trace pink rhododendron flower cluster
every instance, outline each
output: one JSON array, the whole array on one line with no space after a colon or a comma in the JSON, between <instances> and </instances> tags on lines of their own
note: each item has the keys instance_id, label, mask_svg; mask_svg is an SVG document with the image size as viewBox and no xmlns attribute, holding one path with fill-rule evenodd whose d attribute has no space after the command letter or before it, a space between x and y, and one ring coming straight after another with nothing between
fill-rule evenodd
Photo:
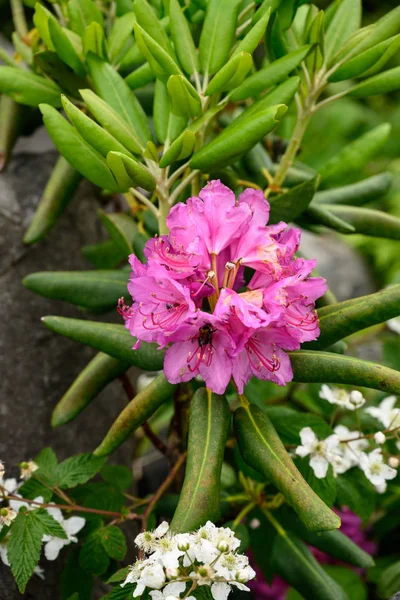
<instances>
[{"instance_id":1,"label":"pink rhododendron flower cluster","mask_svg":"<svg viewBox=\"0 0 400 600\"><path fill-rule=\"evenodd\" d=\"M131 334L137 338L136 349L142 341L158 343L160 348L167 347L164 364L165 375L171 383L185 382L200 374L210 389L223 394L232 376L240 394L252 375L284 386L293 376L289 358L285 351L298 349L301 343L318 338L319 328L314 303L326 290L325 279L309 277L316 261L294 257L300 238L300 231L282 222L268 226L269 205L261 191L246 188L237 201L233 192L218 180L209 182L196 197L189 198L186 204L180 203L173 207L167 220L170 233L147 241L144 252L148 263L144 265L132 254L130 260L132 271L128 289L134 302L129 308L120 300L119 309Z\"/></svg>"}]
</instances>

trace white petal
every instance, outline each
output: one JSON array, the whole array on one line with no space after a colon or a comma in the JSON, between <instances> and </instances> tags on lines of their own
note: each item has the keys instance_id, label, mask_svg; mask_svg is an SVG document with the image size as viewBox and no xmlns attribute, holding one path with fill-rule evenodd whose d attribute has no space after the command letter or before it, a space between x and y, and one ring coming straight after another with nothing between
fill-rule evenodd
<instances>
[{"instance_id":1,"label":"white petal","mask_svg":"<svg viewBox=\"0 0 400 600\"><path fill-rule=\"evenodd\" d=\"M326 400L331 403L335 402L334 401L334 396L333 391L328 385L324 384L323 384L319 393L319 397Z\"/></svg>"},{"instance_id":2,"label":"white petal","mask_svg":"<svg viewBox=\"0 0 400 600\"><path fill-rule=\"evenodd\" d=\"M383 484L375 485L375 489L377 493L382 494L386 492L387 486L386 482L381 483Z\"/></svg>"},{"instance_id":3,"label":"white petal","mask_svg":"<svg viewBox=\"0 0 400 600\"><path fill-rule=\"evenodd\" d=\"M6 544L0 542L0 557L2 561L6 566L10 566L10 564L8 560L8 549Z\"/></svg>"},{"instance_id":4,"label":"white petal","mask_svg":"<svg viewBox=\"0 0 400 600\"><path fill-rule=\"evenodd\" d=\"M86 521L84 518L75 516L64 521L63 526L67 534L68 535L72 535L78 533L85 525Z\"/></svg>"},{"instance_id":5,"label":"white petal","mask_svg":"<svg viewBox=\"0 0 400 600\"><path fill-rule=\"evenodd\" d=\"M335 433L327 438L326 438L324 442L325 447L328 452L331 452L336 449L340 441L339 437Z\"/></svg>"},{"instance_id":6,"label":"white petal","mask_svg":"<svg viewBox=\"0 0 400 600\"><path fill-rule=\"evenodd\" d=\"M138 583L133 593L133 597L137 597L142 595L144 591L146 586L144 584L140 583Z\"/></svg>"},{"instance_id":7,"label":"white petal","mask_svg":"<svg viewBox=\"0 0 400 600\"><path fill-rule=\"evenodd\" d=\"M295 451L296 455L297 455L304 458L306 456L310 454L311 450L310 448L306 448L305 446L298 446Z\"/></svg>"},{"instance_id":8,"label":"white petal","mask_svg":"<svg viewBox=\"0 0 400 600\"><path fill-rule=\"evenodd\" d=\"M396 403L397 397L392 395L392 396L387 397L383 400L382 401L379 406L380 410L384 412L390 412L393 408Z\"/></svg>"},{"instance_id":9,"label":"white petal","mask_svg":"<svg viewBox=\"0 0 400 600\"><path fill-rule=\"evenodd\" d=\"M167 584L163 590L163 595L166 596L171 595L175 596L179 596L186 588L186 584L183 582L173 582L168 584Z\"/></svg>"},{"instance_id":10,"label":"white petal","mask_svg":"<svg viewBox=\"0 0 400 600\"><path fill-rule=\"evenodd\" d=\"M385 480L390 480L394 479L397 475L397 470L387 465L383 465L382 468L382 476L383 476Z\"/></svg>"},{"instance_id":11,"label":"white petal","mask_svg":"<svg viewBox=\"0 0 400 600\"><path fill-rule=\"evenodd\" d=\"M300 431L300 435L301 441L303 446L307 447L311 447L317 442L317 438L316 435L310 427L305 427Z\"/></svg>"},{"instance_id":12,"label":"white petal","mask_svg":"<svg viewBox=\"0 0 400 600\"><path fill-rule=\"evenodd\" d=\"M321 479L325 477L326 476L329 464L326 458L322 456L318 455L317 456L313 456L310 461L310 465L313 470L316 477Z\"/></svg>"},{"instance_id":13,"label":"white petal","mask_svg":"<svg viewBox=\"0 0 400 600\"><path fill-rule=\"evenodd\" d=\"M211 587L211 592L214 599L215 600L227 600L228 597L230 592L230 586L226 583L220 582L216 582L218 583L213 583Z\"/></svg>"},{"instance_id":14,"label":"white petal","mask_svg":"<svg viewBox=\"0 0 400 600\"><path fill-rule=\"evenodd\" d=\"M163 537L167 532L169 528L169 523L165 521L164 521L155 529L154 533L156 537Z\"/></svg>"},{"instance_id":15,"label":"white petal","mask_svg":"<svg viewBox=\"0 0 400 600\"><path fill-rule=\"evenodd\" d=\"M58 556L60 551L65 544L66 541L68 545L68 541L53 537L50 541L45 544L44 551L46 559L51 561L56 560Z\"/></svg>"},{"instance_id":16,"label":"white petal","mask_svg":"<svg viewBox=\"0 0 400 600\"><path fill-rule=\"evenodd\" d=\"M64 520L61 510L59 508L51 506L47 508L47 511L57 522L62 523Z\"/></svg>"},{"instance_id":17,"label":"white petal","mask_svg":"<svg viewBox=\"0 0 400 600\"><path fill-rule=\"evenodd\" d=\"M164 596L162 592L158 590L151 590L149 594L153 600L163 600Z\"/></svg>"}]
</instances>

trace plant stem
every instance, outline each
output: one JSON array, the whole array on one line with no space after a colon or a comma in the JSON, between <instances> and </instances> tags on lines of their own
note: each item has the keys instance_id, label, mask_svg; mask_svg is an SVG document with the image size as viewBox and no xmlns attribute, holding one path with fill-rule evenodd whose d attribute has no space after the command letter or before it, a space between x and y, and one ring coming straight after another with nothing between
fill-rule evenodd
<instances>
[{"instance_id":1,"label":"plant stem","mask_svg":"<svg viewBox=\"0 0 400 600\"><path fill-rule=\"evenodd\" d=\"M11 0L11 6L12 18L15 29L21 38L23 38L28 35L28 29L25 17L24 9L21 0Z\"/></svg>"},{"instance_id":2,"label":"plant stem","mask_svg":"<svg viewBox=\"0 0 400 600\"><path fill-rule=\"evenodd\" d=\"M8 53L5 49L0 46L0 60L4 62L6 64L10 66L15 67L22 68L22 65L19 63L10 55Z\"/></svg>"},{"instance_id":3,"label":"plant stem","mask_svg":"<svg viewBox=\"0 0 400 600\"><path fill-rule=\"evenodd\" d=\"M279 535L284 536L286 536L286 531L282 528L280 524L266 507L264 504L262 507L261 505L261 509L264 514L275 528Z\"/></svg>"},{"instance_id":4,"label":"plant stem","mask_svg":"<svg viewBox=\"0 0 400 600\"><path fill-rule=\"evenodd\" d=\"M256 502L250 502L250 503L243 507L243 508L239 513L235 519L232 524L232 529L235 530L235 529L241 522L248 513L256 506Z\"/></svg>"},{"instance_id":5,"label":"plant stem","mask_svg":"<svg viewBox=\"0 0 400 600\"><path fill-rule=\"evenodd\" d=\"M42 503L35 500L32 500L11 494L9 494L5 497L8 499L12 499L24 503L37 506L41 508L59 508L63 510L91 513L94 514L100 514L106 516L123 518L123 513L104 510L85 507L74 504L73 505L69 504L64 505L60 504L48 503Z\"/></svg>"},{"instance_id":6,"label":"plant stem","mask_svg":"<svg viewBox=\"0 0 400 600\"><path fill-rule=\"evenodd\" d=\"M170 211L170 204L168 200L159 198L159 208L158 212L159 232L160 235L168 235L169 231L166 221Z\"/></svg>"}]
</instances>

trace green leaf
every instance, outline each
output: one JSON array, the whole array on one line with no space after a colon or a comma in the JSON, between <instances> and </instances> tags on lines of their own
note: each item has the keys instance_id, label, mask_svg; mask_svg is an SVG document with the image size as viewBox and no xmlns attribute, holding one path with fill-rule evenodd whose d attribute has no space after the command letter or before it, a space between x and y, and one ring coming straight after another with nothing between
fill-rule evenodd
<instances>
[{"instance_id":1,"label":"green leaf","mask_svg":"<svg viewBox=\"0 0 400 600\"><path fill-rule=\"evenodd\" d=\"M100 209L98 214L101 221L107 230L111 238L120 248L124 253L126 257L133 252L132 242L134 236L137 231L137 227L135 222L132 217L124 213L106 213Z\"/></svg>"},{"instance_id":2,"label":"green leaf","mask_svg":"<svg viewBox=\"0 0 400 600\"><path fill-rule=\"evenodd\" d=\"M155 83L155 87L153 109L153 121L157 140L163 145L168 135L168 130L169 120L168 116L170 112L170 99L166 85L158 78Z\"/></svg>"},{"instance_id":3,"label":"green leaf","mask_svg":"<svg viewBox=\"0 0 400 600\"><path fill-rule=\"evenodd\" d=\"M310 466L309 458L296 459L296 465L305 480L318 496L331 508L337 496L336 479L330 466L327 473L327 475L323 478L317 478L315 475L313 470Z\"/></svg>"},{"instance_id":4,"label":"green leaf","mask_svg":"<svg viewBox=\"0 0 400 600\"><path fill-rule=\"evenodd\" d=\"M63 539L69 539L65 531L58 521L56 521L52 515L48 513L46 509L40 509L35 511L38 518L43 528L44 534Z\"/></svg>"},{"instance_id":5,"label":"green leaf","mask_svg":"<svg viewBox=\"0 0 400 600\"><path fill-rule=\"evenodd\" d=\"M270 18L271 12L271 8L270 6L259 19L254 24L245 36L239 43L233 52L233 56L242 52L246 52L252 54L256 49L263 38ZM262 10L259 8L255 15Z\"/></svg>"},{"instance_id":6,"label":"green leaf","mask_svg":"<svg viewBox=\"0 0 400 600\"><path fill-rule=\"evenodd\" d=\"M202 113L201 101L197 92L187 79L182 75L171 75L168 79L167 84L167 88L170 96L172 108L171 109L173 114L179 117L188 117L200 116Z\"/></svg>"},{"instance_id":7,"label":"green leaf","mask_svg":"<svg viewBox=\"0 0 400 600\"><path fill-rule=\"evenodd\" d=\"M160 46L172 56L174 56L173 50L171 44L165 31L167 25L166 21L157 19L154 10L146 0L134 0L133 9L139 26Z\"/></svg>"},{"instance_id":8,"label":"green leaf","mask_svg":"<svg viewBox=\"0 0 400 600\"><path fill-rule=\"evenodd\" d=\"M24 593L26 586L34 571L39 561L42 542L42 538L45 532L41 519L38 515L37 511L20 511L12 524L10 541L8 545L8 557L13 575L18 586L19 592Z\"/></svg>"},{"instance_id":9,"label":"green leaf","mask_svg":"<svg viewBox=\"0 0 400 600\"><path fill-rule=\"evenodd\" d=\"M221 471L230 420L229 406L224 396L213 394L204 388L200 388L193 396L190 406L188 444L185 477L178 505L171 523L171 530L175 532L185 532L192 531L205 524L206 520L217 521L219 517L220 503L220 487Z\"/></svg>"},{"instance_id":10,"label":"green leaf","mask_svg":"<svg viewBox=\"0 0 400 600\"><path fill-rule=\"evenodd\" d=\"M36 28L39 32L40 36L44 43L50 50L54 50L54 46L51 39L48 26L49 20L56 21L54 16L48 9L38 2L36 2L35 7L35 12L33 16L33 22Z\"/></svg>"},{"instance_id":11,"label":"green leaf","mask_svg":"<svg viewBox=\"0 0 400 600\"><path fill-rule=\"evenodd\" d=\"M127 548L124 534L122 532L118 527L109 525L101 531L101 542L103 546L109 557L115 560L119 561L123 560L127 552Z\"/></svg>"},{"instance_id":12,"label":"green leaf","mask_svg":"<svg viewBox=\"0 0 400 600\"><path fill-rule=\"evenodd\" d=\"M155 79L155 75L149 63L147 61L146 63L137 68L128 75L125 79L125 81L131 90L133 90L144 87Z\"/></svg>"},{"instance_id":13,"label":"green leaf","mask_svg":"<svg viewBox=\"0 0 400 600\"><path fill-rule=\"evenodd\" d=\"M385 172L365 179L356 183L317 192L314 197L314 202L325 204L344 204L356 206L365 204L380 197L388 192L392 185L393 177L390 172Z\"/></svg>"},{"instance_id":14,"label":"green leaf","mask_svg":"<svg viewBox=\"0 0 400 600\"><path fill-rule=\"evenodd\" d=\"M56 164L51 174L32 220L24 236L23 240L24 244L33 244L43 239L46 235L55 225L67 206L73 198L76 190L82 178L81 174L76 171L64 157L60 156L57 160Z\"/></svg>"},{"instance_id":15,"label":"green leaf","mask_svg":"<svg viewBox=\"0 0 400 600\"><path fill-rule=\"evenodd\" d=\"M69 554L67 558L66 563L61 574L61 600L68 600L73 593L79 593L79 600L91 600L92 596L93 581L92 576L81 568L79 562L79 548L74 548Z\"/></svg>"},{"instance_id":16,"label":"green leaf","mask_svg":"<svg viewBox=\"0 0 400 600\"><path fill-rule=\"evenodd\" d=\"M234 38L237 21L237 17L240 5L240 0L209 0L207 4L207 9L199 44L199 59L202 73L212 75L222 68L226 61L231 50Z\"/></svg>"},{"instance_id":17,"label":"green leaf","mask_svg":"<svg viewBox=\"0 0 400 600\"><path fill-rule=\"evenodd\" d=\"M39 106L40 103L44 102L58 108L61 106L61 97L60 99L61 90L57 84L50 80L20 68L7 66L0 66L0 93L11 96L17 103L35 107Z\"/></svg>"},{"instance_id":18,"label":"green leaf","mask_svg":"<svg viewBox=\"0 0 400 600\"><path fill-rule=\"evenodd\" d=\"M127 467L120 465L105 465L101 471L101 475L104 480L111 485L116 486L120 491L125 491L131 488L133 484L133 477L131 469Z\"/></svg>"},{"instance_id":19,"label":"green leaf","mask_svg":"<svg viewBox=\"0 0 400 600\"><path fill-rule=\"evenodd\" d=\"M361 578L360 574L349 568L337 565L324 565L323 567L324 571L346 591L346 593L351 600L367 600L368 596L367 588L364 582Z\"/></svg>"},{"instance_id":20,"label":"green leaf","mask_svg":"<svg viewBox=\"0 0 400 600\"><path fill-rule=\"evenodd\" d=\"M237 101L256 96L274 85L283 81L291 72L295 70L306 57L312 49L312 45L306 45L274 61L261 69L249 77L235 90L231 96L232 101Z\"/></svg>"},{"instance_id":21,"label":"green leaf","mask_svg":"<svg viewBox=\"0 0 400 600\"><path fill-rule=\"evenodd\" d=\"M71 40L71 36L76 34L60 26L56 20L49 19L48 24L49 32L55 51L61 60L66 64L80 77L85 77L85 69L83 63L75 46ZM78 37L79 43L81 47L81 39ZM80 53L82 53L82 46L80 49Z\"/></svg>"},{"instance_id":22,"label":"green leaf","mask_svg":"<svg viewBox=\"0 0 400 600\"><path fill-rule=\"evenodd\" d=\"M64 91L74 97L79 97L79 89L85 86L85 80L78 76L63 62L61 60L55 52L45 50L35 53L33 58L36 66L48 77L53 80L62 87Z\"/></svg>"},{"instance_id":23,"label":"green leaf","mask_svg":"<svg viewBox=\"0 0 400 600\"><path fill-rule=\"evenodd\" d=\"M285 444L291 445L293 444L298 445L301 443L300 436L301 429L307 426L311 427L318 437L326 438L333 433L332 428L328 425L324 419L316 415L308 413L303 413L286 406L260 406L268 416L282 441Z\"/></svg>"},{"instance_id":24,"label":"green leaf","mask_svg":"<svg viewBox=\"0 0 400 600\"><path fill-rule=\"evenodd\" d=\"M126 44L132 38L131 34L132 34L135 18L134 13L127 13L114 21L114 23L108 38L107 48L111 64L116 64L119 60Z\"/></svg>"},{"instance_id":25,"label":"green leaf","mask_svg":"<svg viewBox=\"0 0 400 600\"><path fill-rule=\"evenodd\" d=\"M93 80L95 92L111 107L115 110L118 114L137 134L144 144L152 137L147 118L140 104L127 84L124 80L110 64L102 60L97 56L93 54L89 54L87 58L88 69Z\"/></svg>"},{"instance_id":26,"label":"green leaf","mask_svg":"<svg viewBox=\"0 0 400 600\"><path fill-rule=\"evenodd\" d=\"M58 486L65 489L74 487L80 484L86 483L90 479L102 468L105 462L103 458L96 457L89 453L84 453L76 455L65 460L58 465L57 472Z\"/></svg>"},{"instance_id":27,"label":"green leaf","mask_svg":"<svg viewBox=\"0 0 400 600\"><path fill-rule=\"evenodd\" d=\"M94 22L98 24L102 27L103 25L103 16L101 12L94 1L90 0L68 0L67 7L68 7L69 23L71 29L76 33L82 36L86 28Z\"/></svg>"},{"instance_id":28,"label":"green leaf","mask_svg":"<svg viewBox=\"0 0 400 600\"><path fill-rule=\"evenodd\" d=\"M250 405L236 409L234 416L234 425L240 449L245 461L252 467L264 475L266 479L271 481L285 497L286 501L291 505L310 530L319 531L334 529L340 527L340 520L315 493L307 484L293 462L282 443L266 413L256 406Z\"/></svg>"},{"instance_id":29,"label":"green leaf","mask_svg":"<svg viewBox=\"0 0 400 600\"><path fill-rule=\"evenodd\" d=\"M102 59L106 60L107 58L106 42L103 28L97 23L93 22L86 28L83 34L82 40L83 44L83 53L85 57L90 53L98 56ZM84 86L80 86L81 88Z\"/></svg>"},{"instance_id":30,"label":"green leaf","mask_svg":"<svg viewBox=\"0 0 400 600\"><path fill-rule=\"evenodd\" d=\"M400 238L400 219L383 211L360 207L346 206L343 205L339 206L331 206L330 209L333 215L345 220L354 227L354 232L368 236L399 240Z\"/></svg>"},{"instance_id":31,"label":"green leaf","mask_svg":"<svg viewBox=\"0 0 400 600\"><path fill-rule=\"evenodd\" d=\"M397 7L387 13L372 25L370 30L359 41L356 46L357 52L359 53L399 33L400 31L400 7ZM363 28L366 30L369 28Z\"/></svg>"},{"instance_id":32,"label":"green leaf","mask_svg":"<svg viewBox=\"0 0 400 600\"><path fill-rule=\"evenodd\" d=\"M361 0L343 0L336 11L334 16L327 29L325 39L325 50L327 59L329 64L329 60L338 52L353 33L358 30L361 25L361 15L362 9Z\"/></svg>"},{"instance_id":33,"label":"green leaf","mask_svg":"<svg viewBox=\"0 0 400 600\"><path fill-rule=\"evenodd\" d=\"M329 77L329 81L335 82L359 76L367 77L380 71L393 54L395 54L400 45L400 36L394 36L369 49L354 57L345 63Z\"/></svg>"},{"instance_id":34,"label":"green leaf","mask_svg":"<svg viewBox=\"0 0 400 600\"><path fill-rule=\"evenodd\" d=\"M400 561L396 561L391 565L383 571L378 581L378 591L379 597L384 598L389 598L394 595L399 591L400 587Z\"/></svg>"},{"instance_id":35,"label":"green leaf","mask_svg":"<svg viewBox=\"0 0 400 600\"><path fill-rule=\"evenodd\" d=\"M136 350L132 350L135 340L126 329L123 325L52 316L42 318L43 323L50 329L58 334L63 335L75 341L86 344L98 350L143 369L153 371L159 370L163 367L164 352L156 349L156 344L141 343L140 349Z\"/></svg>"},{"instance_id":36,"label":"green leaf","mask_svg":"<svg viewBox=\"0 0 400 600\"><path fill-rule=\"evenodd\" d=\"M79 562L80 566L83 570L98 576L104 574L107 570L110 563L110 559L102 544L102 537L101 530L95 530L85 539L80 551L79 558Z\"/></svg>"},{"instance_id":37,"label":"green leaf","mask_svg":"<svg viewBox=\"0 0 400 600\"><path fill-rule=\"evenodd\" d=\"M139 186L148 190L153 190L156 185L154 178L146 167L135 159L128 156L124 153L111 151L107 155L107 163L122 190L127 191L132 187L136 187Z\"/></svg>"},{"instance_id":38,"label":"green leaf","mask_svg":"<svg viewBox=\"0 0 400 600\"><path fill-rule=\"evenodd\" d=\"M398 395L400 395L400 373L391 369L375 363L347 356L326 352L306 350L289 352L295 381L301 383L325 383L348 384L354 386L361 386Z\"/></svg>"},{"instance_id":39,"label":"green leaf","mask_svg":"<svg viewBox=\"0 0 400 600\"><path fill-rule=\"evenodd\" d=\"M120 569L113 574L107 581L108 584L115 583L119 583L124 581L127 577L130 571L130 567L128 566L121 569Z\"/></svg>"},{"instance_id":40,"label":"green leaf","mask_svg":"<svg viewBox=\"0 0 400 600\"><path fill-rule=\"evenodd\" d=\"M383 123L359 137L354 141L348 144L336 155L329 160L320 170L321 180L324 186L328 187L336 182L342 182L347 177L352 175L364 167L374 155L378 153L387 141L390 135L391 127L389 123Z\"/></svg>"},{"instance_id":41,"label":"green leaf","mask_svg":"<svg viewBox=\"0 0 400 600\"><path fill-rule=\"evenodd\" d=\"M142 29L138 23L135 23L134 29L136 42L140 50L144 57L148 62L155 75L160 78L166 80L169 75L177 74L181 74L180 68L170 53L161 46Z\"/></svg>"},{"instance_id":42,"label":"green leaf","mask_svg":"<svg viewBox=\"0 0 400 600\"><path fill-rule=\"evenodd\" d=\"M252 115L238 124L234 121L219 135L213 140L195 153L190 162L192 168L204 170L213 169L231 164L237 157L246 152L275 127L288 108L283 104L271 107Z\"/></svg>"},{"instance_id":43,"label":"green leaf","mask_svg":"<svg viewBox=\"0 0 400 600\"><path fill-rule=\"evenodd\" d=\"M235 119L236 124L238 124L242 121L246 120L249 116L253 115L265 109L265 108L279 104L284 104L288 106L292 100L298 88L300 81L299 77L294 76L289 78L288 80L274 88L273 90L260 98L260 99L253 103Z\"/></svg>"},{"instance_id":44,"label":"green leaf","mask_svg":"<svg viewBox=\"0 0 400 600\"><path fill-rule=\"evenodd\" d=\"M95 268L104 269L108 269L115 268L119 265L121 261L125 259L125 254L113 240L109 239L97 244L92 244L84 246L81 249L82 254Z\"/></svg>"},{"instance_id":45,"label":"green leaf","mask_svg":"<svg viewBox=\"0 0 400 600\"><path fill-rule=\"evenodd\" d=\"M234 89L240 85L243 81L251 68L253 63L251 55L247 52L242 52L237 54L236 54L222 67L212 79L205 92L205 95L211 95L217 92Z\"/></svg>"},{"instance_id":46,"label":"green leaf","mask_svg":"<svg viewBox=\"0 0 400 600\"><path fill-rule=\"evenodd\" d=\"M56 472L58 463L57 458L54 452L51 448L44 448L34 460L39 467L34 476L25 481L19 489L19 493L25 498L34 499L39 496L43 497L45 502L47 502L51 499L53 494L50 488L56 484Z\"/></svg>"},{"instance_id":47,"label":"green leaf","mask_svg":"<svg viewBox=\"0 0 400 600\"><path fill-rule=\"evenodd\" d=\"M340 507L345 506L360 516L363 521L367 521L374 509L377 501L377 495L375 489L362 472L357 468L353 468L345 473L337 477L337 503Z\"/></svg>"},{"instance_id":48,"label":"green leaf","mask_svg":"<svg viewBox=\"0 0 400 600\"><path fill-rule=\"evenodd\" d=\"M43 120L47 130L54 144L67 161L78 171L85 177L98 186L113 191L120 191L108 167L104 158L81 138L76 131L55 109L48 105L41 103L39 107L43 115Z\"/></svg>"},{"instance_id":49,"label":"green leaf","mask_svg":"<svg viewBox=\"0 0 400 600\"><path fill-rule=\"evenodd\" d=\"M355 229L352 225L336 215L331 211L331 207L327 208L320 205L311 204L307 209L305 213L305 217L308 223L326 226L345 234L355 233Z\"/></svg>"},{"instance_id":50,"label":"green leaf","mask_svg":"<svg viewBox=\"0 0 400 600\"><path fill-rule=\"evenodd\" d=\"M191 130L187 129L170 145L168 149L163 155L161 159L159 164L162 169L174 162L188 157L192 153L195 146L196 140L195 134Z\"/></svg>"},{"instance_id":51,"label":"green leaf","mask_svg":"<svg viewBox=\"0 0 400 600\"><path fill-rule=\"evenodd\" d=\"M134 430L141 425L164 403L172 396L174 386L168 382L163 373L154 379L149 385L136 395L121 413L113 424L103 440L93 453L97 456L106 456L110 454L124 442L130 434Z\"/></svg>"},{"instance_id":52,"label":"green leaf","mask_svg":"<svg viewBox=\"0 0 400 600\"><path fill-rule=\"evenodd\" d=\"M400 67L393 68L366 79L351 89L348 95L353 97L362 98L373 95L380 94L385 94L400 89Z\"/></svg>"},{"instance_id":53,"label":"green leaf","mask_svg":"<svg viewBox=\"0 0 400 600\"><path fill-rule=\"evenodd\" d=\"M59 401L53 411L51 421L52 427L57 427L73 420L87 407L108 384L126 371L129 367L131 363L121 361L102 353L98 353L81 372Z\"/></svg>"},{"instance_id":54,"label":"green leaf","mask_svg":"<svg viewBox=\"0 0 400 600\"><path fill-rule=\"evenodd\" d=\"M133 597L133 593L137 585L129 583L123 587L119 586L115 587L110 593L107 597L107 600L129 600Z\"/></svg>"},{"instance_id":55,"label":"green leaf","mask_svg":"<svg viewBox=\"0 0 400 600\"><path fill-rule=\"evenodd\" d=\"M279 195L270 198L270 211L269 224L277 223L282 220L288 222L290 222L294 220L305 211L313 198L318 186L319 178L318 176L298 185Z\"/></svg>"},{"instance_id":56,"label":"green leaf","mask_svg":"<svg viewBox=\"0 0 400 600\"><path fill-rule=\"evenodd\" d=\"M183 13L178 0L169 0L169 8L171 35L179 61L186 73L191 74L199 70L199 62L189 25Z\"/></svg>"}]
</instances>

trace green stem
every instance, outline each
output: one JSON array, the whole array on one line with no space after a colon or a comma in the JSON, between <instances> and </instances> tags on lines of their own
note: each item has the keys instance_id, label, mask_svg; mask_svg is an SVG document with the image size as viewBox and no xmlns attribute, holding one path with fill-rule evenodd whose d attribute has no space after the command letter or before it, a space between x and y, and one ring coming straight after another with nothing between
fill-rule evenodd
<instances>
[{"instance_id":1,"label":"green stem","mask_svg":"<svg viewBox=\"0 0 400 600\"><path fill-rule=\"evenodd\" d=\"M170 208L168 200L163 198L163 199L159 198L159 213L158 217L159 227L159 235L168 235L169 231L166 221L169 214Z\"/></svg>"},{"instance_id":2,"label":"green stem","mask_svg":"<svg viewBox=\"0 0 400 600\"><path fill-rule=\"evenodd\" d=\"M275 528L279 535L286 537L286 532L275 518L271 512L264 506L260 506L263 513Z\"/></svg>"},{"instance_id":3,"label":"green stem","mask_svg":"<svg viewBox=\"0 0 400 600\"><path fill-rule=\"evenodd\" d=\"M15 29L22 39L28 34L28 29L25 17L24 9L21 0L11 0L11 5L12 17Z\"/></svg>"},{"instance_id":4,"label":"green stem","mask_svg":"<svg viewBox=\"0 0 400 600\"><path fill-rule=\"evenodd\" d=\"M6 64L13 67L22 68L22 65L19 63L10 55L8 53L5 49L0 46L0 60L4 62Z\"/></svg>"},{"instance_id":5,"label":"green stem","mask_svg":"<svg viewBox=\"0 0 400 600\"><path fill-rule=\"evenodd\" d=\"M232 524L232 529L235 530L247 514L256 506L256 502L252 502L243 507L243 508L239 513L235 519Z\"/></svg>"}]
</instances>

